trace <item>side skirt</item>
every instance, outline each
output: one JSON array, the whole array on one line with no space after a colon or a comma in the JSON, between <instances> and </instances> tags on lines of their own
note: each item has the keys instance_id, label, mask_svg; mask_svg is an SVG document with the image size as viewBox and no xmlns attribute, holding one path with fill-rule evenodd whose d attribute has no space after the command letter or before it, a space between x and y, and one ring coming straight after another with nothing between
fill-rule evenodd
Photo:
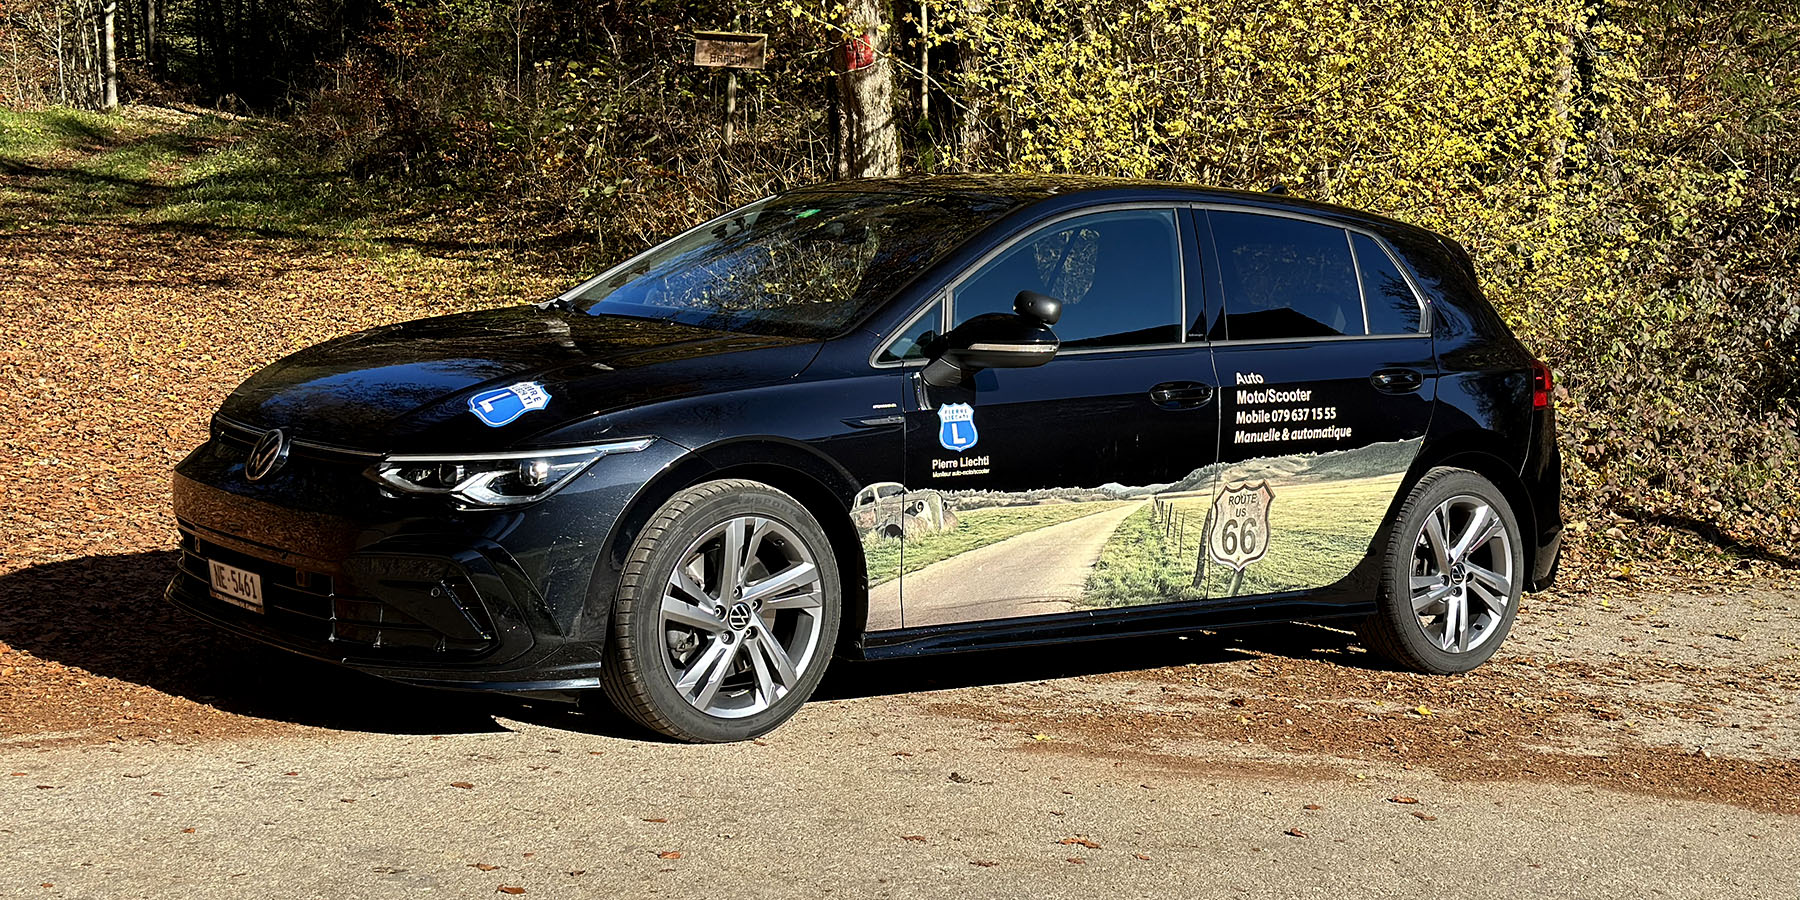
<instances>
[{"instance_id":1,"label":"side skirt","mask_svg":"<svg viewBox=\"0 0 1800 900\"><path fill-rule=\"evenodd\" d=\"M1154 606L1080 611L1025 618L888 630L864 635L861 658L875 660L980 650L1013 648L1285 622L1356 618L1375 612L1376 605L1366 592L1303 591L1223 601L1205 600Z\"/></svg>"}]
</instances>

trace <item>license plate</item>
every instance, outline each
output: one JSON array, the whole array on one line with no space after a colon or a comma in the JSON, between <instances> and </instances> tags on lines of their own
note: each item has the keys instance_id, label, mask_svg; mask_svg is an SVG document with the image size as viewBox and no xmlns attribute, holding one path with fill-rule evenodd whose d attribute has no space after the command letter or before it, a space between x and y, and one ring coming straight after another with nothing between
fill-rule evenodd
<instances>
[{"instance_id":1,"label":"license plate","mask_svg":"<svg viewBox=\"0 0 1800 900\"><path fill-rule=\"evenodd\" d=\"M217 561L209 561L212 592L213 596L228 603L259 613L264 611L262 584L259 574L227 565Z\"/></svg>"}]
</instances>

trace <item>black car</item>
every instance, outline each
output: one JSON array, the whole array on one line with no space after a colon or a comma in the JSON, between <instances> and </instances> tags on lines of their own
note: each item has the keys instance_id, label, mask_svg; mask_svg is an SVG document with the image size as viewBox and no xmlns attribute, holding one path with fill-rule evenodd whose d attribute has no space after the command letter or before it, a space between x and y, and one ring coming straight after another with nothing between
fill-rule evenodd
<instances>
[{"instance_id":1,"label":"black car","mask_svg":"<svg viewBox=\"0 0 1800 900\"><path fill-rule=\"evenodd\" d=\"M876 658L1301 619L1352 620L1372 649L1405 667L1438 674L1468 670L1491 656L1512 625L1521 591L1546 587L1556 574L1561 528L1551 378L1484 300L1465 252L1452 240L1384 218L1285 197L1148 183L1016 177L933 177L837 183L777 194L703 224L545 303L396 324L329 341L272 364L235 390L214 417L211 438L177 467L173 492L183 551L168 599L207 621L291 650L408 683L566 699L603 695L642 724L682 740L721 741L760 735L795 713L836 656Z\"/></svg>"}]
</instances>

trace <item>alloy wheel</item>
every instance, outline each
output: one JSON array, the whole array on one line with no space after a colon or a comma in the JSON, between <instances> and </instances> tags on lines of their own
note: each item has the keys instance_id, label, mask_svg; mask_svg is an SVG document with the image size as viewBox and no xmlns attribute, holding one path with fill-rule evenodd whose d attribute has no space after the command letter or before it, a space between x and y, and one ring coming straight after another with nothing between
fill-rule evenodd
<instances>
[{"instance_id":1,"label":"alloy wheel","mask_svg":"<svg viewBox=\"0 0 1800 900\"><path fill-rule=\"evenodd\" d=\"M1445 652L1464 653L1480 646L1494 634L1505 617L1507 605L1513 601L1513 539L1500 513L1484 499L1466 494L1452 497L1431 510L1415 542L1410 581L1412 607L1427 638Z\"/></svg>"},{"instance_id":2,"label":"alloy wheel","mask_svg":"<svg viewBox=\"0 0 1800 900\"><path fill-rule=\"evenodd\" d=\"M783 522L764 516L737 516L713 526L687 548L665 586L660 609L661 629L666 642L665 669L681 697L702 713L721 718L739 718L763 712L793 689L818 655L823 597L820 572L813 551Z\"/></svg>"}]
</instances>

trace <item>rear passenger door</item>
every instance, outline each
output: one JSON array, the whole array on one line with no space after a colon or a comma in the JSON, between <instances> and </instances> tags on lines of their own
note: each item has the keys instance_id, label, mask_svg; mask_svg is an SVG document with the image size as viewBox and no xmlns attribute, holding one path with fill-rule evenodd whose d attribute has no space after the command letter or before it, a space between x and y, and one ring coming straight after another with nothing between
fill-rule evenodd
<instances>
[{"instance_id":1,"label":"rear passenger door","mask_svg":"<svg viewBox=\"0 0 1800 900\"><path fill-rule=\"evenodd\" d=\"M1220 468L1207 524L1204 583L1209 599L1318 589L1339 581L1370 553L1375 536L1419 450L1431 418L1437 378L1427 306L1392 252L1377 235L1329 221L1257 209L1219 207L1196 211L1197 227L1205 232L1208 293L1215 300L1197 326L1209 337L1221 386Z\"/></svg>"}]
</instances>

